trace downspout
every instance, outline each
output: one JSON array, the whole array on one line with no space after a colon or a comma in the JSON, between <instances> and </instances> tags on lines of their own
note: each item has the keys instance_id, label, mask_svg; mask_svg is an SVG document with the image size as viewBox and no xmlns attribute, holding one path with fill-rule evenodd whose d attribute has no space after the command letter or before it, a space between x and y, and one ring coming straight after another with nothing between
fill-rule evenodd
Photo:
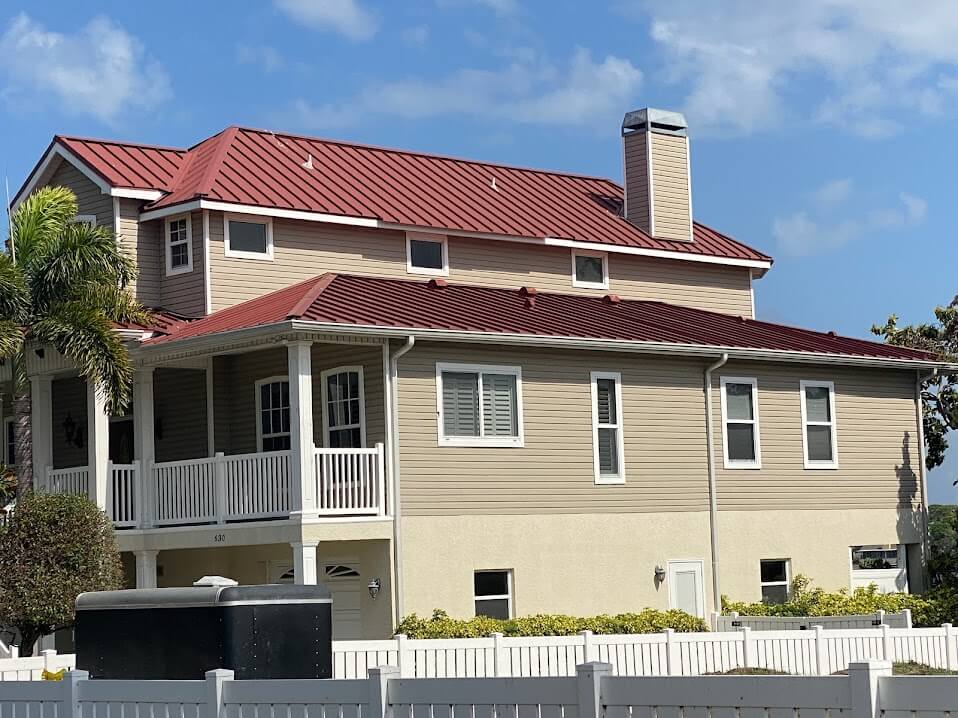
<instances>
[{"instance_id":1,"label":"downspout","mask_svg":"<svg viewBox=\"0 0 958 718\"><path fill-rule=\"evenodd\" d=\"M929 589L928 559L929 555L929 524L927 474L925 459L925 443L924 438L922 388L924 382L938 375L938 369L936 368L927 374L921 376L920 372L916 372L915 398L918 439L920 488L921 496L921 544L922 566L922 581L924 592Z\"/></svg>"},{"instance_id":2,"label":"downspout","mask_svg":"<svg viewBox=\"0 0 958 718\"><path fill-rule=\"evenodd\" d=\"M390 498L393 517L393 574L394 606L393 625L397 625L404 615L404 607L401 558L402 552L400 478L398 409L398 360L415 346L415 335L409 335L406 339L405 344L391 355L388 362L387 383L387 401L388 405L387 438L388 443L387 462L388 475L391 479L391 493Z\"/></svg>"},{"instance_id":3,"label":"downspout","mask_svg":"<svg viewBox=\"0 0 958 718\"><path fill-rule=\"evenodd\" d=\"M709 511L713 609L717 613L721 613L720 559L718 536L717 496L712 419L713 408L712 391L712 373L726 364L728 360L728 353L723 353L720 359L706 368L704 374L707 459L709 499Z\"/></svg>"}]
</instances>

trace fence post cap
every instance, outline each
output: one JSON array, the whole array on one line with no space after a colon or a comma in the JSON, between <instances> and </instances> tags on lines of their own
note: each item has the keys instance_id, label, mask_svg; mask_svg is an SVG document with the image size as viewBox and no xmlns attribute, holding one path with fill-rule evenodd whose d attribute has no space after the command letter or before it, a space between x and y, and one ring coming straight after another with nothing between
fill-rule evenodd
<instances>
[{"instance_id":1,"label":"fence post cap","mask_svg":"<svg viewBox=\"0 0 958 718\"><path fill-rule=\"evenodd\" d=\"M57 653L56 649L45 649L41 651L41 655L45 657L57 655Z\"/></svg>"},{"instance_id":2,"label":"fence post cap","mask_svg":"<svg viewBox=\"0 0 958 718\"><path fill-rule=\"evenodd\" d=\"M881 659L868 659L866 660L850 662L848 665L848 672L859 671L892 671L892 661Z\"/></svg>"},{"instance_id":3,"label":"fence post cap","mask_svg":"<svg viewBox=\"0 0 958 718\"><path fill-rule=\"evenodd\" d=\"M205 678L208 680L232 680L234 677L234 670L219 668L210 670L205 673Z\"/></svg>"},{"instance_id":4,"label":"fence post cap","mask_svg":"<svg viewBox=\"0 0 958 718\"><path fill-rule=\"evenodd\" d=\"M589 636L593 635L593 631L586 629L578 632L578 635L585 636Z\"/></svg>"},{"instance_id":5,"label":"fence post cap","mask_svg":"<svg viewBox=\"0 0 958 718\"><path fill-rule=\"evenodd\" d=\"M88 671L79 669L72 669L64 672L64 680L75 682L81 680L86 680L90 677Z\"/></svg>"},{"instance_id":6,"label":"fence post cap","mask_svg":"<svg viewBox=\"0 0 958 718\"><path fill-rule=\"evenodd\" d=\"M387 665L381 665L383 666L378 666L368 669L368 676L381 676L385 677L396 676L400 675L400 670L397 666Z\"/></svg>"},{"instance_id":7,"label":"fence post cap","mask_svg":"<svg viewBox=\"0 0 958 718\"><path fill-rule=\"evenodd\" d=\"M590 661L576 666L576 674L579 675L608 673L612 673L612 665L608 663L599 661Z\"/></svg>"},{"instance_id":8,"label":"fence post cap","mask_svg":"<svg viewBox=\"0 0 958 718\"><path fill-rule=\"evenodd\" d=\"M661 632L667 635L675 634L675 630L672 628L666 628Z\"/></svg>"}]
</instances>

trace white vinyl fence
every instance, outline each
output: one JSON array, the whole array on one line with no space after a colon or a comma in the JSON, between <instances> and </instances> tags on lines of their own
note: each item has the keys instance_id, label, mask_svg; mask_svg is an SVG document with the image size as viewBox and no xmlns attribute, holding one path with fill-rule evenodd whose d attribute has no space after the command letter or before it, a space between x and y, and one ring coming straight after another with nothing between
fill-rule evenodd
<instances>
[{"instance_id":1,"label":"white vinyl fence","mask_svg":"<svg viewBox=\"0 0 958 718\"><path fill-rule=\"evenodd\" d=\"M912 619L910 609L897 613L888 613L881 611L870 614L837 616L801 617L755 616L743 616L735 612L725 615L712 614L711 626L714 631L730 631L746 627L756 630L768 631L785 630L806 630L819 626L828 629L844 629L871 628L887 624L890 628L912 628Z\"/></svg>"},{"instance_id":2,"label":"white vinyl fence","mask_svg":"<svg viewBox=\"0 0 958 718\"><path fill-rule=\"evenodd\" d=\"M845 677L785 677L751 676L638 678L613 676L610 664L590 663L577 666L574 676L565 677L456 679L452 678L405 679L392 667L373 668L366 680L233 680L233 672L222 669L208 672L204 681L141 681L89 680L84 671L70 671L61 682L9 682L0 690L0 716L91 718L102 716L132 716L192 718L216 718L334 716L338 718L639 718L724 718L760 716L846 716L850 718L911 718L947 718L958 709L958 677L892 677L890 663L877 661L853 663Z\"/></svg>"},{"instance_id":3,"label":"white vinyl fence","mask_svg":"<svg viewBox=\"0 0 958 718\"><path fill-rule=\"evenodd\" d=\"M0 659L0 681L18 681L41 680L44 669L53 674L62 669L73 669L75 665L75 655L71 654L60 655L54 650L43 650L39 656L18 658ZM6 685L0 691L0 695L6 689Z\"/></svg>"}]
</instances>

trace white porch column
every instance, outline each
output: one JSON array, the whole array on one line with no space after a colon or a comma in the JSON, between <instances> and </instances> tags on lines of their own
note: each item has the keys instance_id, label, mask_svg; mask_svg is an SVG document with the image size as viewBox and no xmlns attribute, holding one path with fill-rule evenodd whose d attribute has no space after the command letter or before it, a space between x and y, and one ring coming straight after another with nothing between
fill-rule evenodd
<instances>
[{"instance_id":1,"label":"white porch column","mask_svg":"<svg viewBox=\"0 0 958 718\"><path fill-rule=\"evenodd\" d=\"M109 464L109 416L106 411L105 398L102 393L97 391L92 381L87 380L87 411L89 490L89 498L103 510L108 508Z\"/></svg>"},{"instance_id":2,"label":"white porch column","mask_svg":"<svg viewBox=\"0 0 958 718\"><path fill-rule=\"evenodd\" d=\"M138 483L135 487L139 525L143 527L152 527L153 486L152 479L152 467L155 460L154 415L154 367L146 367L135 371L133 385L134 456L139 463Z\"/></svg>"},{"instance_id":3,"label":"white porch column","mask_svg":"<svg viewBox=\"0 0 958 718\"><path fill-rule=\"evenodd\" d=\"M313 412L311 355L311 342L291 342L288 346L288 369L290 393L291 474L290 478L291 508L294 513L315 509L314 471Z\"/></svg>"},{"instance_id":4,"label":"white porch column","mask_svg":"<svg viewBox=\"0 0 958 718\"><path fill-rule=\"evenodd\" d=\"M138 550L134 552L135 560L136 588L157 588L157 550Z\"/></svg>"},{"instance_id":5,"label":"white porch column","mask_svg":"<svg viewBox=\"0 0 958 718\"><path fill-rule=\"evenodd\" d=\"M318 541L312 540L313 541L292 542L295 583L301 585L316 585L318 581L317 564L316 557L317 553Z\"/></svg>"},{"instance_id":6,"label":"white porch column","mask_svg":"<svg viewBox=\"0 0 958 718\"><path fill-rule=\"evenodd\" d=\"M46 468L53 465L52 386L52 377L48 375L31 376L31 400L32 446L34 486L41 486L46 478Z\"/></svg>"}]
</instances>

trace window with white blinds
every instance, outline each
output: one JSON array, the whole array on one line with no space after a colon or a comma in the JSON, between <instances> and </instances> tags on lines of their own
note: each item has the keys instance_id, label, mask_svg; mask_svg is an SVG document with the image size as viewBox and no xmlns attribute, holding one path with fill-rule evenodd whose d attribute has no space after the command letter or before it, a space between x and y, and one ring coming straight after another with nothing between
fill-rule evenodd
<instances>
[{"instance_id":1,"label":"window with white blinds","mask_svg":"<svg viewBox=\"0 0 958 718\"><path fill-rule=\"evenodd\" d=\"M724 465L725 469L761 469L761 459L757 382L755 378L729 377L721 377L721 406L723 425Z\"/></svg>"},{"instance_id":2,"label":"window with white blinds","mask_svg":"<svg viewBox=\"0 0 958 718\"><path fill-rule=\"evenodd\" d=\"M517 367L508 367L483 365L437 364L437 390L440 445L465 446L475 445L492 446L522 446L521 406L521 370Z\"/></svg>"},{"instance_id":3,"label":"window with white blinds","mask_svg":"<svg viewBox=\"0 0 958 718\"><path fill-rule=\"evenodd\" d=\"M622 430L621 407L621 377L620 373L592 372L591 378L593 413L593 436L595 484L613 484L624 483L624 444Z\"/></svg>"},{"instance_id":4,"label":"window with white blinds","mask_svg":"<svg viewBox=\"0 0 958 718\"><path fill-rule=\"evenodd\" d=\"M812 381L802 380L800 384L805 467L807 469L838 469L834 387L833 381Z\"/></svg>"}]
</instances>

